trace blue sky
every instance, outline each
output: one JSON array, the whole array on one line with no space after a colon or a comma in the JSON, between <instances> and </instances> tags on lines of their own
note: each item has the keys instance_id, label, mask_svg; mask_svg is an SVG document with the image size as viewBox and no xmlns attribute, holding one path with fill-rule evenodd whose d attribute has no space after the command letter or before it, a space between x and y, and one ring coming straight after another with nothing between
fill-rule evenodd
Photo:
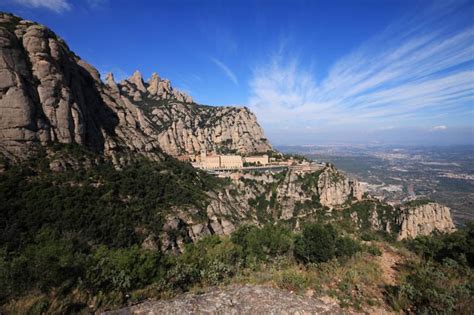
<instances>
[{"instance_id":1,"label":"blue sky","mask_svg":"<svg viewBox=\"0 0 474 315\"><path fill-rule=\"evenodd\" d=\"M228 0L218 1L190 0L186 1L66 0L1 0L0 9L49 26L68 43L71 49L104 73L112 71L118 79L128 77L138 68L147 79L153 71L170 80L174 86L189 93L200 103L214 105L246 105L255 112L268 137L275 144L368 143L376 142L418 144L474 144L474 1L363 0L359 1L244 1Z\"/></svg>"}]
</instances>

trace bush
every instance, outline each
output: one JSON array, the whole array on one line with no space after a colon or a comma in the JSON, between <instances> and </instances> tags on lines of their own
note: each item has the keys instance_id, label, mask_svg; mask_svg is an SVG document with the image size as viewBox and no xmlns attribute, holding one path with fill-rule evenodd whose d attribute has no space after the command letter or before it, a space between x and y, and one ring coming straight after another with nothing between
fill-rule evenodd
<instances>
[{"instance_id":1,"label":"bush","mask_svg":"<svg viewBox=\"0 0 474 315\"><path fill-rule=\"evenodd\" d=\"M86 283L95 291L111 291L115 290L125 292L135 288L139 288L158 280L164 275L164 268L161 253L154 251L141 250L138 246L133 246L127 249L109 249L105 246L101 246L93 252L91 264L86 273Z\"/></svg>"},{"instance_id":2,"label":"bush","mask_svg":"<svg viewBox=\"0 0 474 315\"><path fill-rule=\"evenodd\" d=\"M336 256L339 257L350 257L361 250L361 246L360 243L350 238L346 237L341 237L337 238L335 246L336 246Z\"/></svg>"},{"instance_id":3,"label":"bush","mask_svg":"<svg viewBox=\"0 0 474 315\"><path fill-rule=\"evenodd\" d=\"M372 245L371 245L367 247L367 252L372 255L375 256L381 256L382 254L381 250L376 246Z\"/></svg>"},{"instance_id":4,"label":"bush","mask_svg":"<svg viewBox=\"0 0 474 315\"><path fill-rule=\"evenodd\" d=\"M294 252L296 258L304 263L319 262L325 262L336 256L336 232L333 227L329 225L309 224L304 227L301 235L296 238Z\"/></svg>"},{"instance_id":5,"label":"bush","mask_svg":"<svg viewBox=\"0 0 474 315\"><path fill-rule=\"evenodd\" d=\"M421 255L426 259L433 259L438 262L441 262L448 258L452 259L461 264L473 268L474 266L474 223L468 223L465 228L450 234L440 234L428 236L420 236L412 240L408 240L406 243L409 249Z\"/></svg>"},{"instance_id":6,"label":"bush","mask_svg":"<svg viewBox=\"0 0 474 315\"><path fill-rule=\"evenodd\" d=\"M215 235L204 238L193 244L187 245L184 252L181 257L178 257L178 262L184 263L197 270L199 279L195 279L195 281L203 281L208 284L215 285L225 279L234 275L242 260L242 250L240 246L234 244L227 238L221 238Z\"/></svg>"},{"instance_id":7,"label":"bush","mask_svg":"<svg viewBox=\"0 0 474 315\"><path fill-rule=\"evenodd\" d=\"M260 228L253 226L242 226L232 234L231 239L233 243L241 246L245 257L250 258L255 258L259 260L267 260L274 257L291 253L293 241L291 231L281 226L268 224Z\"/></svg>"},{"instance_id":8,"label":"bush","mask_svg":"<svg viewBox=\"0 0 474 315\"><path fill-rule=\"evenodd\" d=\"M33 243L29 244L22 250L17 252L13 255L7 255L0 261L0 287L0 296L5 297L12 294L14 295L19 294L31 289L37 289L43 292L48 292L51 288L60 286L64 283L69 281L73 282L83 274L85 267L85 256L76 250L76 245L72 241L65 239L57 239L54 233L44 228L36 237Z\"/></svg>"},{"instance_id":9,"label":"bush","mask_svg":"<svg viewBox=\"0 0 474 315\"><path fill-rule=\"evenodd\" d=\"M409 266L411 270L405 280L400 286L390 287L387 291L388 301L395 310L406 310L410 309L416 313L425 314L472 314L474 311L474 305L472 298L474 291L473 279L472 271L461 266L453 260L448 259L443 264L439 264L432 262L424 262L418 263L412 262Z\"/></svg>"},{"instance_id":10,"label":"bush","mask_svg":"<svg viewBox=\"0 0 474 315\"><path fill-rule=\"evenodd\" d=\"M359 242L347 237L342 237L338 236L336 231L332 225L310 224L304 227L301 235L298 235L295 241L294 250L295 258L304 263L312 263L325 262L335 257L348 257L352 256L357 252L361 250L361 246Z\"/></svg>"},{"instance_id":11,"label":"bush","mask_svg":"<svg viewBox=\"0 0 474 315\"><path fill-rule=\"evenodd\" d=\"M293 291L300 291L304 289L307 285L309 281L305 278L304 274L296 272L292 270L286 270L288 271L283 271L279 276L277 280L277 283L278 287L288 290Z\"/></svg>"}]
</instances>

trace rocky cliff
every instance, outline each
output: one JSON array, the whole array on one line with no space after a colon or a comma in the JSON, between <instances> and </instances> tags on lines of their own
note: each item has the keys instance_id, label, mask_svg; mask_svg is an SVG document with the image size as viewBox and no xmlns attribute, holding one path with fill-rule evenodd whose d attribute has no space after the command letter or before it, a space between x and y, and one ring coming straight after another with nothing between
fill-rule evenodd
<instances>
[{"instance_id":1,"label":"rocky cliff","mask_svg":"<svg viewBox=\"0 0 474 315\"><path fill-rule=\"evenodd\" d=\"M415 201L414 204L410 204L402 206L400 216L400 231L398 235L398 239L413 238L420 235L429 235L435 231L442 232L451 232L455 230L450 211L448 207L432 202L428 202L419 204L420 202Z\"/></svg>"},{"instance_id":2,"label":"rocky cliff","mask_svg":"<svg viewBox=\"0 0 474 315\"><path fill-rule=\"evenodd\" d=\"M23 159L41 147L51 143L74 143L86 146L95 151L116 157L117 152L139 152L153 159L160 159L161 151L146 118L136 107L129 103L126 98L122 99L119 94L104 88L97 70L71 52L65 42L44 26L4 13L0 13L0 153L11 159Z\"/></svg>"},{"instance_id":3,"label":"rocky cliff","mask_svg":"<svg viewBox=\"0 0 474 315\"><path fill-rule=\"evenodd\" d=\"M231 151L244 152L265 151L271 148L253 114L244 108L199 106L186 94L172 88L170 82L154 74L148 82L144 82L138 71L132 77L117 84L110 74L106 79L106 85L102 82L98 71L74 54L63 40L46 27L6 13L0 13L0 153L12 160L23 159L40 148L52 143L79 144L117 160L134 153L139 153L154 159L161 159L161 150L174 155L198 152L202 150Z\"/></svg>"},{"instance_id":4,"label":"rocky cliff","mask_svg":"<svg viewBox=\"0 0 474 315\"><path fill-rule=\"evenodd\" d=\"M160 242L163 251L181 252L186 241L194 241L211 234L230 235L240 224L250 224L261 225L271 222L285 222L297 230L304 221L313 219L318 215L330 215L332 208L339 208L335 212L348 207L354 202L360 201L362 197L354 194L354 187L359 187L359 192L363 194L356 180L350 180L331 165L324 168L317 172L300 174L290 170L279 173L243 174L241 178L234 180L220 192L209 192L210 201L206 209L206 218L196 219L197 209L174 209L173 214L166 216L163 232L153 240ZM332 181L329 187L325 177L337 178L342 183L334 186ZM323 196L319 194L325 192Z\"/></svg>"},{"instance_id":5,"label":"rocky cliff","mask_svg":"<svg viewBox=\"0 0 474 315\"><path fill-rule=\"evenodd\" d=\"M318 192L321 204L330 208L341 205L347 201L350 196L358 200L362 200L364 191L359 182L355 180L351 180L342 174L332 165L325 168L323 172L319 175L318 186Z\"/></svg>"},{"instance_id":6,"label":"rocky cliff","mask_svg":"<svg viewBox=\"0 0 474 315\"><path fill-rule=\"evenodd\" d=\"M272 149L256 119L255 115L246 108L234 107L218 107L199 105L194 103L191 97L173 88L169 80L162 80L155 72L148 82L144 81L140 73L136 71L131 78L116 84L110 76L107 80L107 85L113 89L117 89L132 102L140 108L153 123L159 134L158 140L161 148L168 154L177 155L200 153L201 151L227 153L233 152L240 153L265 152Z\"/></svg>"}]
</instances>

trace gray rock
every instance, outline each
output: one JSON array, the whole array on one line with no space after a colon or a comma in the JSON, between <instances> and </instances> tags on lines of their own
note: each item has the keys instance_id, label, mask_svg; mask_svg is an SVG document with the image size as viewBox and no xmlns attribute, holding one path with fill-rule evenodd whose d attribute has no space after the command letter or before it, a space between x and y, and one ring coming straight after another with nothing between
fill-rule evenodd
<instances>
[{"instance_id":1,"label":"gray rock","mask_svg":"<svg viewBox=\"0 0 474 315\"><path fill-rule=\"evenodd\" d=\"M450 210L448 207L432 202L415 206L404 206L400 215L400 231L398 237L399 240L407 238L414 238L420 235L428 235L436 231L446 233L453 232L455 228L451 215Z\"/></svg>"},{"instance_id":2,"label":"gray rock","mask_svg":"<svg viewBox=\"0 0 474 315\"><path fill-rule=\"evenodd\" d=\"M324 301L319 299L308 296L301 296L285 290L265 286L249 285L242 286L238 285L234 285L223 288L214 288L203 294L185 294L169 300L150 301L126 308L105 313L103 314L118 315L135 314L135 315L174 314L277 314L344 314L343 310L334 302L328 300Z\"/></svg>"}]
</instances>

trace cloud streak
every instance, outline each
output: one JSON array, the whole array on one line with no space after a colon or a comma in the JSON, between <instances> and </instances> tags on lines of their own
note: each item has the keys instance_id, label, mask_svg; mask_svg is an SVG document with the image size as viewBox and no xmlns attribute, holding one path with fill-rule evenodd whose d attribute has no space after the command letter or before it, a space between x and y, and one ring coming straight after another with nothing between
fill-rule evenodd
<instances>
[{"instance_id":1,"label":"cloud streak","mask_svg":"<svg viewBox=\"0 0 474 315\"><path fill-rule=\"evenodd\" d=\"M448 127L444 125L438 125L440 126L435 126L430 130L435 131L443 131L448 129Z\"/></svg>"},{"instance_id":2,"label":"cloud streak","mask_svg":"<svg viewBox=\"0 0 474 315\"><path fill-rule=\"evenodd\" d=\"M339 125L356 124L363 125L368 123L383 124L401 121L414 121L425 120L455 113L472 115L472 103L474 99L474 28L471 24L459 26L445 21L453 21L452 15L459 14L460 7L450 3L432 7L417 16L398 21L379 34L336 62L322 81L316 82L314 74L303 68L298 58L292 58L281 52L273 56L268 63L259 66L254 69L250 84L251 95L248 103L263 123L269 125L284 121L293 126L301 126L302 121L308 124L326 124Z\"/></svg>"},{"instance_id":3,"label":"cloud streak","mask_svg":"<svg viewBox=\"0 0 474 315\"><path fill-rule=\"evenodd\" d=\"M14 0L15 3L25 6L35 8L45 8L53 11L59 13L70 10L71 6L67 0Z\"/></svg>"},{"instance_id":4,"label":"cloud streak","mask_svg":"<svg viewBox=\"0 0 474 315\"><path fill-rule=\"evenodd\" d=\"M219 60L215 58L211 58L211 61L218 66L229 79L236 85L238 85L238 81L236 76L232 70L229 67Z\"/></svg>"}]
</instances>

